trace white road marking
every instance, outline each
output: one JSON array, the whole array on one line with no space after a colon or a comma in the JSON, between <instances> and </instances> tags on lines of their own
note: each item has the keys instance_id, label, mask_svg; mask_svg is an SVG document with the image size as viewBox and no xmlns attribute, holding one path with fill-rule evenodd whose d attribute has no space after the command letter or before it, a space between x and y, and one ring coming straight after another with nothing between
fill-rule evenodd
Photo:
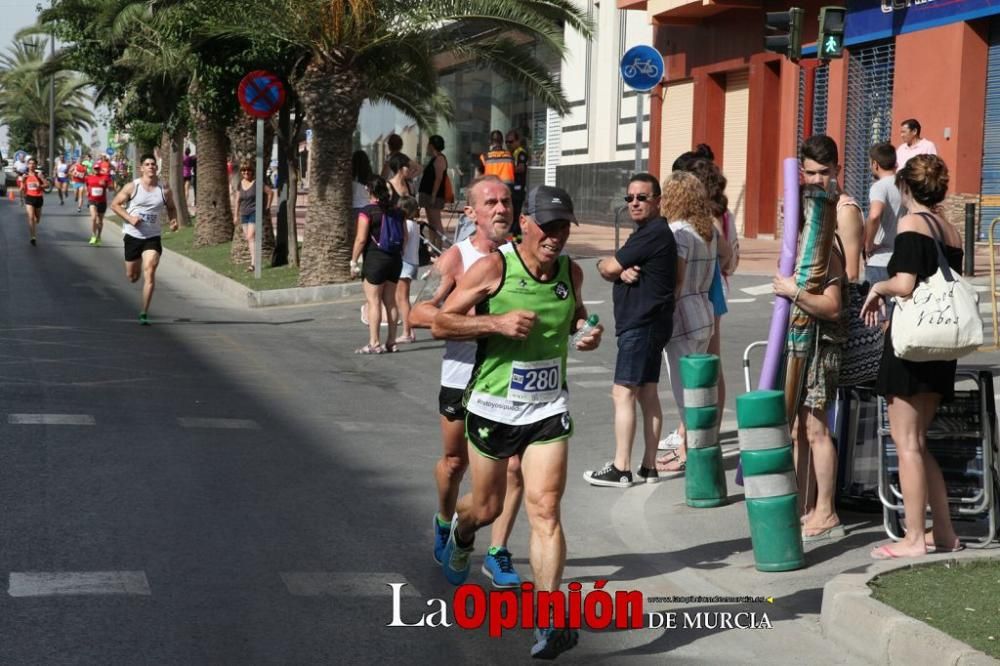
<instances>
[{"instance_id":1,"label":"white road marking","mask_svg":"<svg viewBox=\"0 0 1000 666\"><path fill-rule=\"evenodd\" d=\"M611 388L612 382L606 378L601 380L585 380L573 382L573 386L584 388Z\"/></svg>"},{"instance_id":2,"label":"white road marking","mask_svg":"<svg viewBox=\"0 0 1000 666\"><path fill-rule=\"evenodd\" d=\"M214 418L200 417L178 417L177 422L181 427L190 428L242 429L255 430L259 430L260 426L256 421L249 419Z\"/></svg>"},{"instance_id":3,"label":"white road marking","mask_svg":"<svg viewBox=\"0 0 1000 666\"><path fill-rule=\"evenodd\" d=\"M741 288L740 291L753 296L759 296L774 292L773 291L773 283L767 283L761 285L750 287Z\"/></svg>"},{"instance_id":4,"label":"white road marking","mask_svg":"<svg viewBox=\"0 0 1000 666\"><path fill-rule=\"evenodd\" d=\"M578 367L574 366L575 367L568 367L566 371L568 376L591 374L601 374L610 372L609 368L594 366L582 366Z\"/></svg>"},{"instance_id":5,"label":"white road marking","mask_svg":"<svg viewBox=\"0 0 1000 666\"><path fill-rule=\"evenodd\" d=\"M606 301L602 300L586 300L582 303L585 305L599 305L604 303Z\"/></svg>"},{"instance_id":6,"label":"white road marking","mask_svg":"<svg viewBox=\"0 0 1000 666\"><path fill-rule=\"evenodd\" d=\"M381 434L412 434L419 428L413 424L396 424L384 422L361 422L343 421L335 423L339 428L346 432L369 432Z\"/></svg>"},{"instance_id":7,"label":"white road marking","mask_svg":"<svg viewBox=\"0 0 1000 666\"><path fill-rule=\"evenodd\" d=\"M729 298L726 303L751 303L757 300L754 298Z\"/></svg>"},{"instance_id":8,"label":"white road marking","mask_svg":"<svg viewBox=\"0 0 1000 666\"><path fill-rule=\"evenodd\" d=\"M97 424L93 416L82 414L8 414L8 424L27 425L70 425L93 426Z\"/></svg>"},{"instance_id":9,"label":"white road marking","mask_svg":"<svg viewBox=\"0 0 1000 666\"><path fill-rule=\"evenodd\" d=\"M13 597L27 597L67 595L152 595L148 581L143 571L97 571L93 572L12 572L9 577L8 594Z\"/></svg>"},{"instance_id":10,"label":"white road marking","mask_svg":"<svg viewBox=\"0 0 1000 666\"><path fill-rule=\"evenodd\" d=\"M402 574L387 572L320 572L281 572L280 575L289 593L295 596L333 596L338 597L383 596L391 600L392 590L389 586L390 583L407 583L400 589L399 596L410 597L420 597L419 592Z\"/></svg>"}]
</instances>

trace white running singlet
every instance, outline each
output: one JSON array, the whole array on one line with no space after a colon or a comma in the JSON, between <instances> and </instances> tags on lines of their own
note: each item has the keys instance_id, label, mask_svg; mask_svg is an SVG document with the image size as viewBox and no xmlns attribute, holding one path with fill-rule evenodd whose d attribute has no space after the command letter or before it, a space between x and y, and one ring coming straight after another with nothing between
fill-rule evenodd
<instances>
[{"instance_id":1,"label":"white running singlet","mask_svg":"<svg viewBox=\"0 0 1000 666\"><path fill-rule=\"evenodd\" d=\"M447 340L441 370L441 386L465 390L470 380L475 360L477 341L459 341ZM479 252L471 242L471 236L455 244L459 249L463 264L463 274L478 260L488 255ZM506 243L497 250L505 254L513 250L512 243Z\"/></svg>"},{"instance_id":2,"label":"white running singlet","mask_svg":"<svg viewBox=\"0 0 1000 666\"><path fill-rule=\"evenodd\" d=\"M122 225L123 233L132 237L142 239L154 238L162 235L161 220L166 213L166 199L162 186L156 185L152 191L147 191L142 185L142 181L138 179L133 182L134 191L132 198L128 201L127 212L132 215L142 218L138 225L133 225L126 223Z\"/></svg>"}]
</instances>

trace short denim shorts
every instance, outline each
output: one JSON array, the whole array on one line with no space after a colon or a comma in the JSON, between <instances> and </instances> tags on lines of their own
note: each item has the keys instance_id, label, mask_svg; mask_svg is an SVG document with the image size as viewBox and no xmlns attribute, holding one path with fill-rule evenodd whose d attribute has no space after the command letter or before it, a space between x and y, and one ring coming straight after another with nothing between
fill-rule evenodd
<instances>
[{"instance_id":1,"label":"short denim shorts","mask_svg":"<svg viewBox=\"0 0 1000 666\"><path fill-rule=\"evenodd\" d=\"M658 383L661 369L663 350L670 337L671 329L660 324L648 324L643 326L625 331L618 336L618 351L615 370L614 383L626 386L636 386L648 383Z\"/></svg>"}]
</instances>

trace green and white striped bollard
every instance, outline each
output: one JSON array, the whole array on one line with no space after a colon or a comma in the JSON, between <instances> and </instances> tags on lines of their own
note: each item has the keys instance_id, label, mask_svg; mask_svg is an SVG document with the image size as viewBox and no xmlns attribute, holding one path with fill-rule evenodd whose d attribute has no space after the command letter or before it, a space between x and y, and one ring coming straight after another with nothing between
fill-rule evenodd
<instances>
[{"instance_id":1,"label":"green and white striped bollard","mask_svg":"<svg viewBox=\"0 0 1000 666\"><path fill-rule=\"evenodd\" d=\"M739 437L747 510L756 568L761 571L773 572L794 570L805 566L798 509L798 498L792 444L786 417L784 391L760 390L741 395L736 400Z\"/></svg>"},{"instance_id":2,"label":"green and white striped bollard","mask_svg":"<svg viewBox=\"0 0 1000 666\"><path fill-rule=\"evenodd\" d=\"M708 354L693 354L681 358L679 365L684 398L684 417L687 434L686 491L686 502L688 506L699 508L717 507L727 502L727 489L719 439L719 409L717 387L720 368L719 356Z\"/></svg>"}]
</instances>

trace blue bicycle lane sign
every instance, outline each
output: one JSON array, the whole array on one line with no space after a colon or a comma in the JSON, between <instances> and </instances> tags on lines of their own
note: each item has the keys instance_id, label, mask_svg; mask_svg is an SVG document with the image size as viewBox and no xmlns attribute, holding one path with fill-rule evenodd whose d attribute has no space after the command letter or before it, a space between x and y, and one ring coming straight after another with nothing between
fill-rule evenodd
<instances>
[{"instance_id":1,"label":"blue bicycle lane sign","mask_svg":"<svg viewBox=\"0 0 1000 666\"><path fill-rule=\"evenodd\" d=\"M664 73L664 61L662 56L654 47L646 45L636 45L624 53L620 65L620 71L626 85L637 91L648 92L662 80Z\"/></svg>"}]
</instances>

